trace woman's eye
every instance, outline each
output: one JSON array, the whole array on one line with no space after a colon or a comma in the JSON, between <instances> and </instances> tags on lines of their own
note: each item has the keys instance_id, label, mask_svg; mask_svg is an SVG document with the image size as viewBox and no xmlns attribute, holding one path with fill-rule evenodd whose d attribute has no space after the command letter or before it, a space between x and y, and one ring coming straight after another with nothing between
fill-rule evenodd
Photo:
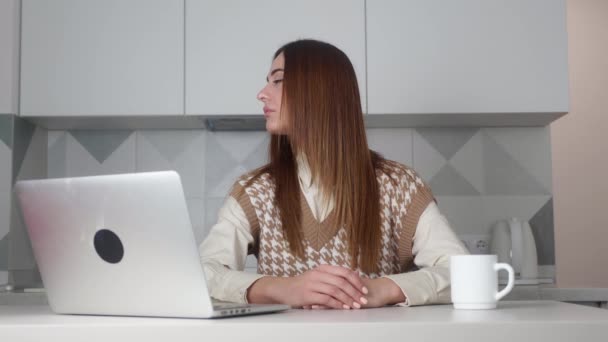
<instances>
[{"instance_id":1,"label":"woman's eye","mask_svg":"<svg viewBox=\"0 0 608 342\"><path fill-rule=\"evenodd\" d=\"M278 84L282 82L284 80L280 79L275 80L273 82L274 84Z\"/></svg>"}]
</instances>

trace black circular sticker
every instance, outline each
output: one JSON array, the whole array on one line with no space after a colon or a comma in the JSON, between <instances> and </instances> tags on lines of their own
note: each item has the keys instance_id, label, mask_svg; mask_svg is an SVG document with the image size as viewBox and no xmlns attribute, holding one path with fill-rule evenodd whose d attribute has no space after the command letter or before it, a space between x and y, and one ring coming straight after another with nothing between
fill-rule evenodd
<instances>
[{"instance_id":1,"label":"black circular sticker","mask_svg":"<svg viewBox=\"0 0 608 342\"><path fill-rule=\"evenodd\" d=\"M101 229L95 234L94 239L94 243L95 249L98 255L104 260L109 263L115 264L121 261L123 257L124 253L123 245L119 237L115 233L110 230L106 229Z\"/></svg>"}]
</instances>

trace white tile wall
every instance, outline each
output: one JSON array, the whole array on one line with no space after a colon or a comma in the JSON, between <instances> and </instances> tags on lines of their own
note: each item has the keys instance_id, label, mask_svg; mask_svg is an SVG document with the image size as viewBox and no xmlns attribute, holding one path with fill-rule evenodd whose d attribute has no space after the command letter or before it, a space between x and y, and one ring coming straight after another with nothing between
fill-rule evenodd
<instances>
[{"instance_id":1,"label":"white tile wall","mask_svg":"<svg viewBox=\"0 0 608 342\"><path fill-rule=\"evenodd\" d=\"M72 136L68 133L66 136L65 169L65 176L69 177L73 177L93 175L99 175L119 173L126 173L135 172L136 155L135 152L135 142L136 138L135 134L131 134L129 138L120 145L106 160L101 163L95 158Z\"/></svg>"},{"instance_id":2,"label":"white tile wall","mask_svg":"<svg viewBox=\"0 0 608 342\"><path fill-rule=\"evenodd\" d=\"M529 221L551 198L550 138L548 129L543 127L524 128L438 128L410 129L367 129L369 146L386 157L413 167L432 186L441 210L457 233L462 236L486 236L496 220L515 216ZM269 137L266 132L218 132L177 130L173 131L138 131L129 136L103 163L99 163L69 132L61 131L49 132L49 176L70 176L94 174L175 169L181 175L197 242L201 242L217 220L217 213L238 176L266 162ZM529 191L522 188L521 181L539 186ZM500 173L505 168L514 173L502 178ZM254 260L248 260L248 266L252 271L255 266ZM537 227L540 232L554 227ZM503 156L506 160L495 157Z\"/></svg>"},{"instance_id":3,"label":"white tile wall","mask_svg":"<svg viewBox=\"0 0 608 342\"><path fill-rule=\"evenodd\" d=\"M367 133L368 144L371 149L383 154L384 157L390 159L409 165L413 165L413 129L378 129L367 129L366 133Z\"/></svg>"},{"instance_id":4,"label":"white tile wall","mask_svg":"<svg viewBox=\"0 0 608 342\"><path fill-rule=\"evenodd\" d=\"M177 130L165 131L150 130L148 131L136 131L136 172L174 170L179 173L183 186L191 221L197 242L201 242L207 232L204 222L205 213L204 199L205 158L206 131L198 130Z\"/></svg>"},{"instance_id":5,"label":"white tile wall","mask_svg":"<svg viewBox=\"0 0 608 342\"><path fill-rule=\"evenodd\" d=\"M11 192L12 156L11 149L0 140L0 240L9 232L10 222L10 214Z\"/></svg>"}]
</instances>

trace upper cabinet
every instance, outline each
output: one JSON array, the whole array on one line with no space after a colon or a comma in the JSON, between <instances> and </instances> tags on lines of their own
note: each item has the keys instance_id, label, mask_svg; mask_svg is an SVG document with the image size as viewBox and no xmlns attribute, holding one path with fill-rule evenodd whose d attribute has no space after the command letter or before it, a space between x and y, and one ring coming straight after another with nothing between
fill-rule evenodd
<instances>
[{"instance_id":1,"label":"upper cabinet","mask_svg":"<svg viewBox=\"0 0 608 342\"><path fill-rule=\"evenodd\" d=\"M309 1L259 0L22 0L21 75L20 114L52 121L57 117L68 117L72 120L109 116L133 119L163 127L165 117L177 118L181 125L203 125L197 116L230 117L226 120L211 120L206 123L250 125L249 121L234 116L247 116L262 121L262 106L255 96L264 87L274 51L285 43L302 38L319 39L336 45L349 56L357 74L363 109L369 126L472 125L480 126L545 125L568 111L566 0L313 0ZM7 88L10 82L6 76L19 49L0 56L0 87ZM0 30L0 44L10 47L10 34ZM8 107L0 97L0 112Z\"/></svg>"},{"instance_id":2,"label":"upper cabinet","mask_svg":"<svg viewBox=\"0 0 608 342\"><path fill-rule=\"evenodd\" d=\"M17 94L18 86L19 32L18 34L19 24L19 4L18 0L5 0L0 2L0 48L2 52L0 54L0 114L17 114L18 95Z\"/></svg>"},{"instance_id":3,"label":"upper cabinet","mask_svg":"<svg viewBox=\"0 0 608 342\"><path fill-rule=\"evenodd\" d=\"M367 0L367 87L368 114L483 113L563 113L568 111L567 45L565 0L463 0L453 1L431 0ZM501 120L516 123L518 119L510 119L503 115Z\"/></svg>"},{"instance_id":4,"label":"upper cabinet","mask_svg":"<svg viewBox=\"0 0 608 342\"><path fill-rule=\"evenodd\" d=\"M168 0L52 0L23 0L22 7L21 116L93 116L116 115L167 115L184 114L184 1Z\"/></svg>"},{"instance_id":5,"label":"upper cabinet","mask_svg":"<svg viewBox=\"0 0 608 342\"><path fill-rule=\"evenodd\" d=\"M326 1L322 0L302 1L262 0L255 1L241 0L186 0L186 114L201 115L262 114L262 106L256 98L257 93L264 87L274 52L283 44L296 39L309 38L323 40L335 45L348 55L356 70L364 109L365 105L365 5L363 0L340 0Z\"/></svg>"}]
</instances>

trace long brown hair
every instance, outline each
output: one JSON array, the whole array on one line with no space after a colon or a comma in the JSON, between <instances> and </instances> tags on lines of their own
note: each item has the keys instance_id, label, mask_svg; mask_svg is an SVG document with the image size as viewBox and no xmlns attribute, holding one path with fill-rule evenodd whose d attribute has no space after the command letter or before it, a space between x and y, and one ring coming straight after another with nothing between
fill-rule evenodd
<instances>
[{"instance_id":1,"label":"long brown hair","mask_svg":"<svg viewBox=\"0 0 608 342\"><path fill-rule=\"evenodd\" d=\"M333 45L315 40L298 40L284 45L275 52L274 59L282 52L285 58L281 115L286 119L288 128L285 135L272 134L269 149L269 163L254 171L249 184L263 173L269 173L275 183L275 205L279 208L283 230L292 253L300 257L304 256L301 211L296 156L303 154L308 161L312 178L326 197L333 196L335 200L336 222L347 229L349 242L349 251L352 258L351 268L360 267L365 273L377 271L381 244L379 192L375 171L377 167L382 167L383 157L369 149L366 137L358 85L354 69L347 56Z\"/></svg>"}]
</instances>

